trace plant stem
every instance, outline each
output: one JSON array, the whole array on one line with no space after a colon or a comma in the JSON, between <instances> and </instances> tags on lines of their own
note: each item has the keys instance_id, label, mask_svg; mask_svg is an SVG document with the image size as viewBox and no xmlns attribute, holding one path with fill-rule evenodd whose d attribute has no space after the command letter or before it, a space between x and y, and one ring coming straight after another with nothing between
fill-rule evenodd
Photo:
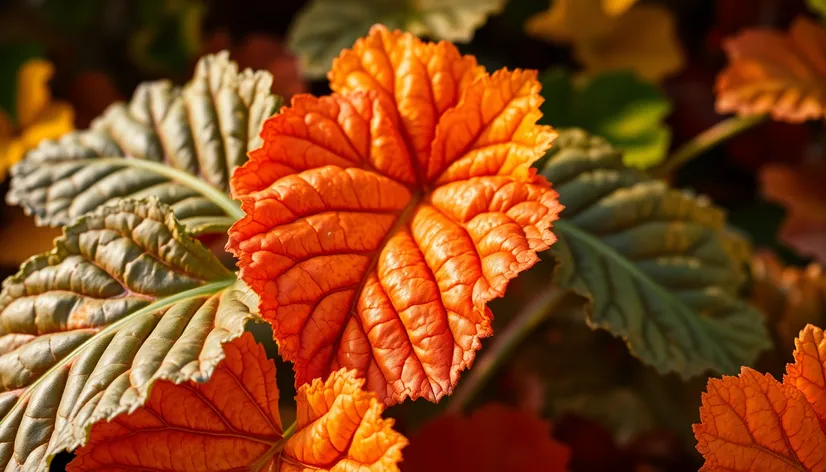
<instances>
[{"instance_id":1,"label":"plant stem","mask_svg":"<svg viewBox=\"0 0 826 472\"><path fill-rule=\"evenodd\" d=\"M556 286L552 286L549 290L542 292L523 308L501 333L495 336L493 342L481 357L451 398L447 410L453 412L459 413L467 409L493 375L522 341L538 327L542 322L546 320L566 295L566 291Z\"/></svg>"},{"instance_id":2,"label":"plant stem","mask_svg":"<svg viewBox=\"0 0 826 472\"><path fill-rule=\"evenodd\" d=\"M206 234L226 234L231 226L235 223L236 220L230 217L222 216L213 216L211 217L204 217L185 221L185 226L189 234L195 236Z\"/></svg>"},{"instance_id":3,"label":"plant stem","mask_svg":"<svg viewBox=\"0 0 826 472\"><path fill-rule=\"evenodd\" d=\"M743 117L734 116L719 122L698 135L674 152L665 162L649 171L650 175L661 178L667 175L703 153L736 135L765 121L769 115L755 115Z\"/></svg>"},{"instance_id":4,"label":"plant stem","mask_svg":"<svg viewBox=\"0 0 826 472\"><path fill-rule=\"evenodd\" d=\"M150 161L140 159L120 158L102 158L94 161L101 164L136 168L150 171L173 180L198 192L222 209L229 216L236 220L243 218L245 214L240 208L239 204L225 193L215 188L197 177L178 169L162 164Z\"/></svg>"}]
</instances>

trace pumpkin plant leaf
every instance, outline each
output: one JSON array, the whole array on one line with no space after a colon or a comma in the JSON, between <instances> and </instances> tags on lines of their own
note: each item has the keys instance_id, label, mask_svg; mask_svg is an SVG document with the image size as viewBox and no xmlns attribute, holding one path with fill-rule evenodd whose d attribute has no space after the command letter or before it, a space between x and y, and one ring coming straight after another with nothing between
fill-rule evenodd
<instances>
[{"instance_id":1,"label":"pumpkin plant leaf","mask_svg":"<svg viewBox=\"0 0 826 472\"><path fill-rule=\"evenodd\" d=\"M671 103L667 97L657 86L638 77L633 72L606 72L589 79L583 84L574 84L568 72L562 69L554 69L542 75L543 93L546 101L543 107L543 122L558 128L581 128L606 140L623 151L623 162L628 166L643 169L652 167L663 161L670 145L671 137L670 128L663 122L671 110Z\"/></svg>"},{"instance_id":2,"label":"pumpkin plant leaf","mask_svg":"<svg viewBox=\"0 0 826 472\"><path fill-rule=\"evenodd\" d=\"M174 472L179 470L182 456L193 470L226 471L261 471L284 472L343 470L369 470L396 471L406 439L392 429L393 420L381 418L384 407L373 394L362 390L363 380L356 378L352 372L335 372L325 381L318 379L300 389L296 397L298 417L294 433L284 434L278 408L279 393L275 378L275 366L251 334L247 333L224 346L226 355L205 384L192 381L180 384L167 380L157 381L147 401L136 410L122 413L110 422L97 423L92 427L89 444L78 450L76 458L67 468L71 472L145 470Z\"/></svg>"},{"instance_id":3,"label":"pumpkin plant leaf","mask_svg":"<svg viewBox=\"0 0 826 472\"><path fill-rule=\"evenodd\" d=\"M85 442L89 428L98 421L109 420L142 404L156 380L205 382L224 355L221 345L241 335L247 322L258 318L252 314L258 299L200 243L186 235L169 207L158 202L125 200L79 218L55 241L55 249L27 260L16 275L6 280L0 293L0 461L0 469L46 471L52 456L64 450L72 450Z\"/></svg>"},{"instance_id":4,"label":"pumpkin plant leaf","mask_svg":"<svg viewBox=\"0 0 826 472\"><path fill-rule=\"evenodd\" d=\"M623 166L621 154L602 139L577 129L562 133L543 167L542 174L553 182L565 207L553 228L558 240L550 251L559 261L554 282L579 294L589 300L587 321L590 326L606 330L625 340L631 352L661 373L674 371L687 378L711 369L723 372L731 372L753 361L761 350L770 346L761 314L738 296L747 276L744 269L748 255L745 242L725 229L724 213L706 199L671 188L664 182L650 179L641 172Z\"/></svg>"},{"instance_id":5,"label":"pumpkin plant leaf","mask_svg":"<svg viewBox=\"0 0 826 472\"><path fill-rule=\"evenodd\" d=\"M405 451L405 461L402 465L402 470L439 472L470 471L484 472L529 470L541 465L541 470L549 472L567 472L571 453L569 447L552 438L550 425L545 421L526 412L502 405L487 404L467 418L454 413L440 416L424 425L412 439L410 445Z\"/></svg>"},{"instance_id":6,"label":"pumpkin plant leaf","mask_svg":"<svg viewBox=\"0 0 826 472\"><path fill-rule=\"evenodd\" d=\"M749 29L726 41L724 47L729 58L729 65L718 77L716 85L717 94L716 107L719 113L736 113L740 115L762 115L770 112L775 120L797 123L812 119L823 119L826 114L826 38L826 27L808 18L799 17L792 24L788 33L763 29Z\"/></svg>"},{"instance_id":7,"label":"pumpkin plant leaf","mask_svg":"<svg viewBox=\"0 0 826 472\"><path fill-rule=\"evenodd\" d=\"M745 367L738 376L724 376L720 379L709 379L707 393L703 393L700 414L701 423L694 425L694 432L698 442L697 449L705 458L705 464L701 470L709 472L762 470L784 472L800 471L811 472L823 470L826 459L826 433L822 426L826 421L826 365L823 354L826 349L823 330L808 324L795 340L794 363L788 364L782 384L770 375Z\"/></svg>"},{"instance_id":8,"label":"pumpkin plant leaf","mask_svg":"<svg viewBox=\"0 0 826 472\"><path fill-rule=\"evenodd\" d=\"M455 0L448 2L441 0L420 0L413 2L406 0L312 0L304 7L295 20L288 36L289 46L299 57L301 68L308 77L321 78L331 69L333 60L341 50L350 46L360 37L366 34L374 24L382 24L391 29L405 30L417 35L455 42L469 42L477 28L483 25L487 17L501 11L507 0Z\"/></svg>"},{"instance_id":9,"label":"pumpkin plant leaf","mask_svg":"<svg viewBox=\"0 0 826 472\"><path fill-rule=\"evenodd\" d=\"M343 368L356 369L381 400L391 405L408 397L437 401L452 392L462 371L472 363L482 338L492 335L489 301L503 295L509 281L540 260L536 254L554 242L550 228L559 210L555 192L529 166L546 151L557 134L550 127L537 125L541 100L535 71L501 70L489 76L470 56L461 56L451 43L425 44L411 35L377 26L351 50L343 51L330 77L335 94L325 97L297 96L290 105L263 125L264 146L250 153L250 161L235 172L232 181L233 192L246 215L230 228L228 248L239 259L240 275L261 297L259 312L271 323L282 357L295 363L296 386ZM399 64L377 59L384 56L404 59ZM391 87L403 73L406 87ZM434 79L443 86L430 87Z\"/></svg>"},{"instance_id":10,"label":"pumpkin plant leaf","mask_svg":"<svg viewBox=\"0 0 826 472\"><path fill-rule=\"evenodd\" d=\"M200 179L219 191L228 191L232 170L246 161L246 152L260 145L259 129L263 121L278 109L279 99L270 93L271 77L267 72L238 71L226 53L203 57L199 62L193 80L181 89L165 80L139 85L130 103L114 103L86 130L67 134L55 141L45 140L12 170L13 178L7 198L10 203L22 205L41 224L55 226L66 225L74 218L120 198L142 199L152 195L170 205L178 218L185 226L193 218L224 215L221 208L192 188L139 164L160 164Z\"/></svg>"}]
</instances>

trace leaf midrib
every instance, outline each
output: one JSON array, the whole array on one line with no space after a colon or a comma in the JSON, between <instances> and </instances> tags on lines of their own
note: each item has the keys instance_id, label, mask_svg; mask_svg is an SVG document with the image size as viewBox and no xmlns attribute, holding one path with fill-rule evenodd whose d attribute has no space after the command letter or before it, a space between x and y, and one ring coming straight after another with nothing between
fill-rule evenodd
<instances>
[{"instance_id":1,"label":"leaf midrib","mask_svg":"<svg viewBox=\"0 0 826 472\"><path fill-rule=\"evenodd\" d=\"M660 296L667 300L669 304L679 307L679 309L674 311L685 322L689 321L685 315L684 310L693 313L691 308L686 306L682 301L653 280L645 273L612 247L594 236L579 228L573 224L561 218L554 223L554 227L555 231L560 231L591 246L596 252L604 256L621 267ZM703 324L702 319L697 317L698 324ZM577 272L577 277L582 278Z\"/></svg>"},{"instance_id":2,"label":"leaf midrib","mask_svg":"<svg viewBox=\"0 0 826 472\"><path fill-rule=\"evenodd\" d=\"M18 397L14 405L0 421L0 430L4 427L13 414L31 395L38 385L56 371L64 366L83 352L90 345L92 341L119 330L136 316L155 312L169 307L187 299L215 294L229 287L237 281L236 276L209 283L157 300L109 325L85 341L50 368L31 384L25 387L25 391Z\"/></svg>"}]
</instances>

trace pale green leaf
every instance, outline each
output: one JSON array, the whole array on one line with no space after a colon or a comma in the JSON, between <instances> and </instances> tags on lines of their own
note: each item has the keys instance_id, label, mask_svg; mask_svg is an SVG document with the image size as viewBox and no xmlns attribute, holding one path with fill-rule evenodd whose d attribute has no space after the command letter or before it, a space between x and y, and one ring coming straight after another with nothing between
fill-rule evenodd
<instances>
[{"instance_id":1,"label":"pale green leaf","mask_svg":"<svg viewBox=\"0 0 826 472\"><path fill-rule=\"evenodd\" d=\"M241 335L257 304L256 296L230 273L206 248L186 235L168 207L156 201L126 201L103 207L68 226L51 252L36 256L24 263L19 273L4 282L0 298L0 467L4 470L46 471L52 456L64 450L72 450L85 442L91 425L133 410L144 402L154 381L164 379L178 382L207 380L224 355L221 345Z\"/></svg>"},{"instance_id":2,"label":"pale green leaf","mask_svg":"<svg viewBox=\"0 0 826 472\"><path fill-rule=\"evenodd\" d=\"M588 321L590 326L606 330L623 339L632 353L662 373L675 371L685 378L711 370L732 373L753 362L759 352L771 345L762 316L740 297L746 278L747 251L745 242L726 229L724 213L704 198L671 188L664 182L650 179L642 173L624 166L621 154L602 139L577 129L561 133L542 169L542 174L553 183L565 208L554 228L558 240L550 250L559 262L555 278L557 284L575 291L589 300Z\"/></svg>"},{"instance_id":3,"label":"pale green leaf","mask_svg":"<svg viewBox=\"0 0 826 472\"><path fill-rule=\"evenodd\" d=\"M192 81L182 88L164 80L140 85L129 103L114 103L87 130L70 133L56 141L44 141L13 169L11 186L7 198L10 203L22 205L28 213L34 214L38 223L53 226L68 224L74 218L121 198L143 198L154 196L171 206L176 215L185 225L197 218L224 215L222 209L194 189L173 181L151 170L113 164L111 158L137 159L161 163L198 177L218 190L228 191L231 172L246 161L247 152L260 146L259 130L264 120L277 111L279 99L270 92L272 77L266 72L238 71L237 66L228 60L227 53L201 58Z\"/></svg>"},{"instance_id":4,"label":"pale green leaf","mask_svg":"<svg viewBox=\"0 0 826 472\"><path fill-rule=\"evenodd\" d=\"M365 35L374 24L382 24L391 29L401 29L417 35L454 42L469 42L478 28L484 24L488 17L501 11L508 0L455 0L451 1L437 0L311 0L295 19L288 35L289 46L298 56L303 73L310 77L321 78L330 70L333 60L343 49L351 47L358 38Z\"/></svg>"},{"instance_id":5,"label":"pale green leaf","mask_svg":"<svg viewBox=\"0 0 826 472\"><path fill-rule=\"evenodd\" d=\"M575 83L567 72L561 69L555 69L544 74L541 79L543 86L542 94L546 101L543 105L543 122L559 128L577 127L604 138L624 152L624 164L632 167L646 169L663 161L670 145L671 137L670 128L663 122L671 110L670 100L653 84L645 81L631 72L606 72L587 80L584 84Z\"/></svg>"}]
</instances>

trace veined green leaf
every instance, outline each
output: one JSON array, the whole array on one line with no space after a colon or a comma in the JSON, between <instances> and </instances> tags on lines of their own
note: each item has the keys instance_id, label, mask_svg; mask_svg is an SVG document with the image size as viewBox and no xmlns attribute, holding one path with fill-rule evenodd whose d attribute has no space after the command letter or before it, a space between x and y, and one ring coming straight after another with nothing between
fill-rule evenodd
<instances>
[{"instance_id":1,"label":"veined green leaf","mask_svg":"<svg viewBox=\"0 0 826 472\"><path fill-rule=\"evenodd\" d=\"M579 129L562 132L541 171L558 191L565 209L553 229L559 241L549 250L559 262L555 278L557 284L575 291L589 300L588 322L591 327L604 329L625 340L632 353L662 373L674 371L687 378L709 370L732 373L753 362L760 351L771 345L761 314L738 296L746 280L745 268L748 258L745 241L726 229L724 212L704 198L670 188L665 182L650 179L642 173L624 166L621 154L601 138L590 136Z\"/></svg>"},{"instance_id":2,"label":"veined green leaf","mask_svg":"<svg viewBox=\"0 0 826 472\"><path fill-rule=\"evenodd\" d=\"M66 228L52 251L32 258L23 264L19 273L4 282L0 298L0 467L4 470L46 471L53 455L82 445L92 424L138 408L147 397L152 384L160 378L177 382L207 380L224 355L221 345L241 335L257 304L256 295L242 284L203 245L187 236L167 205L158 202L125 200L84 216Z\"/></svg>"},{"instance_id":3,"label":"veined green leaf","mask_svg":"<svg viewBox=\"0 0 826 472\"><path fill-rule=\"evenodd\" d=\"M589 79L584 83L576 85L566 70L556 69L543 74L541 79L543 86L542 94L546 101L543 107L543 122L558 128L577 127L604 138L623 151L623 161L628 166L645 169L660 163L666 156L671 140L671 131L664 121L671 110L671 103L655 84L649 83L630 72L606 72Z\"/></svg>"},{"instance_id":4,"label":"veined green leaf","mask_svg":"<svg viewBox=\"0 0 826 472\"><path fill-rule=\"evenodd\" d=\"M200 59L193 80L181 89L164 80L138 86L130 103L114 103L87 130L69 133L57 141L44 141L13 169L11 187L7 198L10 203L21 205L36 217L38 224L57 226L68 224L74 218L121 198L139 199L153 196L170 205L180 221L186 225L194 219L225 214L219 206L191 187L147 169L115 164L111 158L143 160L162 164L197 177L219 191L228 192L231 172L246 161L247 151L261 146L259 130L264 120L276 112L280 99L270 93L272 77L266 72L239 71L226 52Z\"/></svg>"},{"instance_id":5,"label":"veined green leaf","mask_svg":"<svg viewBox=\"0 0 826 472\"><path fill-rule=\"evenodd\" d=\"M294 22L288 36L290 48L298 54L303 72L310 77L322 77L330 70L333 60L343 49L351 47L358 38L366 34L373 25L379 23L390 29L401 29L420 36L428 36L434 39L456 42L470 42L475 30L484 24L488 16L500 12L508 0L313 0L303 9Z\"/></svg>"}]
</instances>

